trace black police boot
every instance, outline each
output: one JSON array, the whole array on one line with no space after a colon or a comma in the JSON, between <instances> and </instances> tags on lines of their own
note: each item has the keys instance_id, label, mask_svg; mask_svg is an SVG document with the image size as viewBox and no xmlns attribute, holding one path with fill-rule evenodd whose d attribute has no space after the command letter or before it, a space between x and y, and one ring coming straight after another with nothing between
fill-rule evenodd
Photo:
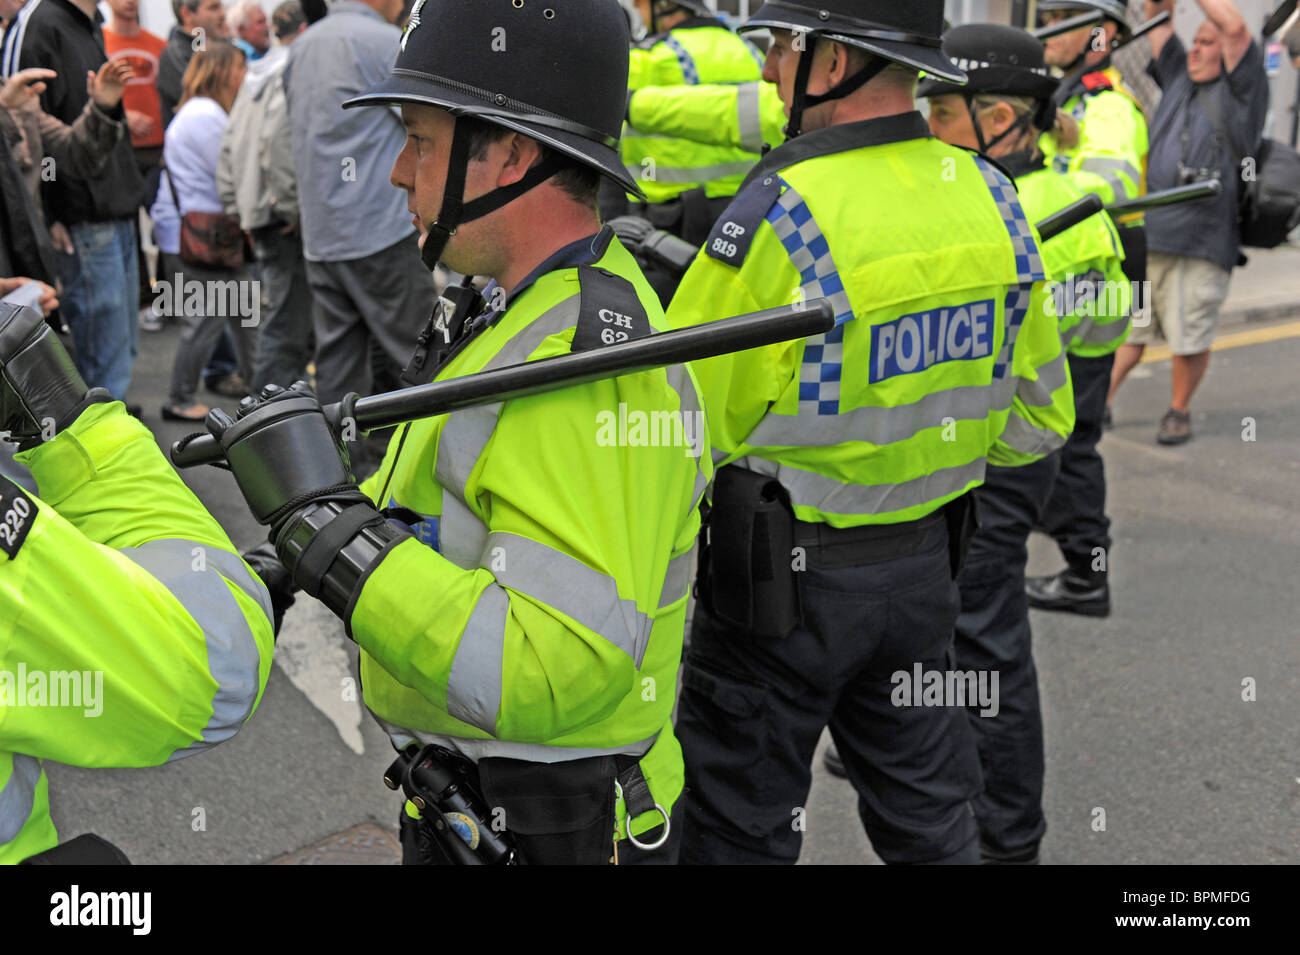
<instances>
[{"instance_id":1,"label":"black police boot","mask_svg":"<svg viewBox=\"0 0 1300 955\"><path fill-rule=\"evenodd\" d=\"M847 772L843 763L833 742L826 749L823 760L825 768L833 775L840 778L847 778Z\"/></svg>"},{"instance_id":2,"label":"black police boot","mask_svg":"<svg viewBox=\"0 0 1300 955\"><path fill-rule=\"evenodd\" d=\"M1026 577L1026 595L1030 607L1050 611L1070 612L1092 617L1108 617L1111 609L1109 589L1105 576L1096 581L1083 578L1066 569L1052 577Z\"/></svg>"}]
</instances>

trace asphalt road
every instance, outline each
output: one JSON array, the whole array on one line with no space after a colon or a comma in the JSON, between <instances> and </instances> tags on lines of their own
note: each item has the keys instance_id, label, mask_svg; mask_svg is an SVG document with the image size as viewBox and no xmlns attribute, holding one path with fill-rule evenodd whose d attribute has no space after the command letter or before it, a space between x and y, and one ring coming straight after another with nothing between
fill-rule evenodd
<instances>
[{"instance_id":1,"label":"asphalt road","mask_svg":"<svg viewBox=\"0 0 1300 955\"><path fill-rule=\"evenodd\" d=\"M1047 736L1044 863L1300 863L1300 602L1296 557L1300 547L1300 336L1298 327L1251 330L1288 337L1217 352L1194 409L1195 441L1179 449L1160 448L1153 438L1170 393L1168 361L1141 365L1116 404L1116 426L1102 444L1109 471L1114 614L1106 621L1034 612L1033 621ZM393 830L399 805L380 780L392 750L356 699L355 652L332 617L308 599L291 610L260 710L236 738L197 758L148 770L89 770L49 765L53 810L63 838L94 830L118 844L138 863L258 863L284 855L366 822ZM849 785L826 774L817 760L801 863L876 862L856 816L856 798ZM158 420L177 331L145 334L132 392L164 446L189 429ZM241 546L260 538L227 473L205 468L184 477ZM1062 563L1047 540L1034 538L1029 572L1053 573ZM1253 419L1256 441L1242 440L1246 418ZM1242 700L1246 680L1254 681L1255 700Z\"/></svg>"}]
</instances>

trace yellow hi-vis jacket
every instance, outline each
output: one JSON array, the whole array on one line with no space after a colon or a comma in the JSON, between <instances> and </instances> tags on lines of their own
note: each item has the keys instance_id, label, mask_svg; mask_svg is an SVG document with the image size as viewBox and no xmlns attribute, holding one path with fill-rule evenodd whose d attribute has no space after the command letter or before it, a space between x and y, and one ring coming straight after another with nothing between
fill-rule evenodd
<instances>
[{"instance_id":1,"label":"yellow hi-vis jacket","mask_svg":"<svg viewBox=\"0 0 1300 955\"><path fill-rule=\"evenodd\" d=\"M772 151L754 171L688 271L668 311L669 324L683 328L716 317L821 297L831 299L838 325L824 335L697 362L717 463L733 462L775 477L788 492L798 519L841 527L910 521L924 516L983 482L986 463L1017 466L1061 446L1074 424L1072 391L1034 230L1025 218L1011 181L985 160L932 138L924 118L915 112L812 131Z\"/></svg>"}]
</instances>

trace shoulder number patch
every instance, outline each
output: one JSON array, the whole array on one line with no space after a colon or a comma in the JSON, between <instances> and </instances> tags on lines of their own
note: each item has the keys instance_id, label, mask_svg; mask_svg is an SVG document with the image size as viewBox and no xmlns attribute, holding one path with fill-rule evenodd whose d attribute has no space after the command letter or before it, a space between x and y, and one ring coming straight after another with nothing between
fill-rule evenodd
<instances>
[{"instance_id":1,"label":"shoulder number patch","mask_svg":"<svg viewBox=\"0 0 1300 955\"><path fill-rule=\"evenodd\" d=\"M580 352L618 344L651 335L653 331L646 312L631 282L607 270L589 265L580 265L578 269L580 290L579 316L571 346L571 352Z\"/></svg>"},{"instance_id":2,"label":"shoulder number patch","mask_svg":"<svg viewBox=\"0 0 1300 955\"><path fill-rule=\"evenodd\" d=\"M0 478L0 548L12 559L16 557L27 537L36 517L37 509L31 498L19 487L7 479Z\"/></svg>"},{"instance_id":3,"label":"shoulder number patch","mask_svg":"<svg viewBox=\"0 0 1300 955\"><path fill-rule=\"evenodd\" d=\"M738 194L716 223L705 244L705 253L713 258L738 268L742 265L748 253L757 230L781 192L783 182L775 173L756 180Z\"/></svg>"}]
</instances>

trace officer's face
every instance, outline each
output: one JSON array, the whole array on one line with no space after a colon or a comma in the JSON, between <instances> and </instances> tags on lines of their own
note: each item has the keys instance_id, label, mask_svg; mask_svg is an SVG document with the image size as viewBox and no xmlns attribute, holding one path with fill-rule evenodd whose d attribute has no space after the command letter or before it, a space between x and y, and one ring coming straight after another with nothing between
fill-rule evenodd
<instances>
[{"instance_id":1,"label":"officer's face","mask_svg":"<svg viewBox=\"0 0 1300 955\"><path fill-rule=\"evenodd\" d=\"M1210 22L1206 21L1198 30L1187 59L1188 73L1193 82L1198 83L1210 82L1219 77L1222 71L1223 53L1222 33Z\"/></svg>"},{"instance_id":2,"label":"officer's face","mask_svg":"<svg viewBox=\"0 0 1300 955\"><path fill-rule=\"evenodd\" d=\"M1109 41L1113 39L1116 29L1115 24L1108 22L1100 26L1086 26L1049 39L1045 42L1045 58L1048 65L1063 69L1067 68L1086 52L1090 54L1089 61L1098 61L1105 56ZM1076 10L1045 12L1040 19L1041 25L1048 25L1070 19L1088 11L1081 8Z\"/></svg>"},{"instance_id":3,"label":"officer's face","mask_svg":"<svg viewBox=\"0 0 1300 955\"><path fill-rule=\"evenodd\" d=\"M951 145L977 150L979 146L965 98L956 94L948 94L930 98L930 110L929 121L931 130L935 137Z\"/></svg>"},{"instance_id":4,"label":"officer's face","mask_svg":"<svg viewBox=\"0 0 1300 955\"><path fill-rule=\"evenodd\" d=\"M419 243L422 249L430 227L437 219L442 205L455 121L449 112L432 106L405 104L401 108L403 124L407 133L406 141L394 164L390 177L391 184L407 193L407 209L413 214L412 222L420 232ZM499 210L481 218L462 225L448 243L440 259L449 267L465 274L495 275L499 264L493 258L493 231L500 223L505 210ZM508 144L527 137L511 137L506 144L496 143L488 146L484 159L471 159L468 164L463 197L465 202L517 180L522 175L503 168L506 163L501 154L510 152ZM524 156L523 164L525 171L532 161Z\"/></svg>"}]
</instances>

